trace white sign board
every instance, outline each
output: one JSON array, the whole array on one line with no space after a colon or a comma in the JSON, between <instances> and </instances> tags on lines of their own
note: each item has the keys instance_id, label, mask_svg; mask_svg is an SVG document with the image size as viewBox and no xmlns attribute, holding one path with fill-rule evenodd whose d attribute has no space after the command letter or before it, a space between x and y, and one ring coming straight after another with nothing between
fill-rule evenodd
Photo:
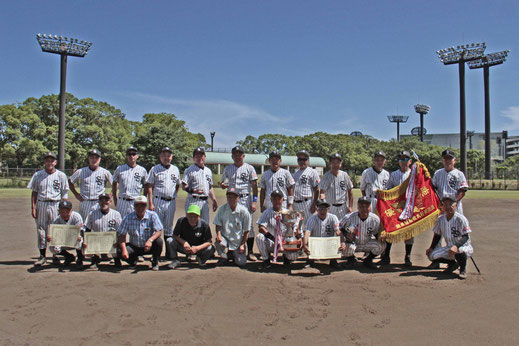
<instances>
[{"instance_id":1,"label":"white sign board","mask_svg":"<svg viewBox=\"0 0 519 346\"><path fill-rule=\"evenodd\" d=\"M336 236L337 237L309 237L309 247L310 253L309 258L318 260L323 259L337 259L341 258L341 254L339 249L340 245L340 237Z\"/></svg>"},{"instance_id":2,"label":"white sign board","mask_svg":"<svg viewBox=\"0 0 519 346\"><path fill-rule=\"evenodd\" d=\"M49 234L51 237L51 241L49 242L49 246L58 246L65 247L76 248L78 241L78 235L79 237L81 227L73 225L51 224L49 230Z\"/></svg>"}]
</instances>

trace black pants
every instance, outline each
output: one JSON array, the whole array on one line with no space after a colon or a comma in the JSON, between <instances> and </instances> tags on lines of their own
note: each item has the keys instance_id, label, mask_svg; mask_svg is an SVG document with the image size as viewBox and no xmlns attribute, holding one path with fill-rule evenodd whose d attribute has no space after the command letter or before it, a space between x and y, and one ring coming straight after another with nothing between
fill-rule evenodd
<instances>
[{"instance_id":1,"label":"black pants","mask_svg":"<svg viewBox=\"0 0 519 346\"><path fill-rule=\"evenodd\" d=\"M138 257L142 255L152 253L152 263L157 264L163 248L163 242L162 238L157 238L152 244L150 251L145 251L145 247L138 247L130 243L126 243L126 247L129 257L126 261L131 264L135 263ZM122 259L121 250L119 246L118 251L118 257Z\"/></svg>"}]
</instances>

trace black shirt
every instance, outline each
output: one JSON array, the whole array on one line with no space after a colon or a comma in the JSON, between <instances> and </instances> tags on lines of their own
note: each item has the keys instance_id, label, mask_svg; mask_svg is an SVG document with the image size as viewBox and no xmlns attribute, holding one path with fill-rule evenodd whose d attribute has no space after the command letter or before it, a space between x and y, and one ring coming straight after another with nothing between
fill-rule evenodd
<instances>
[{"instance_id":1,"label":"black shirt","mask_svg":"<svg viewBox=\"0 0 519 346\"><path fill-rule=\"evenodd\" d=\"M205 221L201 220L198 223L194 228L189 224L187 217L183 217L178 219L173 232L174 236L177 236L186 241L192 246L196 246L201 245L207 242L212 242L212 237L210 227Z\"/></svg>"}]
</instances>

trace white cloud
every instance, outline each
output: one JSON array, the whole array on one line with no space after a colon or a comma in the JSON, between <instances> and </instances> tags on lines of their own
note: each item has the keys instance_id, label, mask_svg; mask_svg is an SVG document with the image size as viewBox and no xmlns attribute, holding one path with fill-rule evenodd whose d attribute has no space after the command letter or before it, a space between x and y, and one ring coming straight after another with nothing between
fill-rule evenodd
<instances>
[{"instance_id":1,"label":"white cloud","mask_svg":"<svg viewBox=\"0 0 519 346\"><path fill-rule=\"evenodd\" d=\"M511 106L506 109L501 111L501 116L507 118L512 122L509 126L507 123L506 127L509 131L512 130L519 130L519 106Z\"/></svg>"}]
</instances>

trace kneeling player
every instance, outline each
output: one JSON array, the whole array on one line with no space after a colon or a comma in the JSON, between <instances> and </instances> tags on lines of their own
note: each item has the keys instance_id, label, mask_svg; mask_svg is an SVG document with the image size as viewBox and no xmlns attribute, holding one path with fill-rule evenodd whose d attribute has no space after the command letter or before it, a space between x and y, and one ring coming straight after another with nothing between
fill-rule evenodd
<instances>
[{"instance_id":1,"label":"kneeling player","mask_svg":"<svg viewBox=\"0 0 519 346\"><path fill-rule=\"evenodd\" d=\"M467 218L463 215L457 212L456 197L453 195L445 195L442 200L445 213L439 216L433 228L434 236L430 248L426 250L426 254L433 263L428 268L439 268L439 262L448 263L448 268L443 272L452 273L459 267L459 279L466 279L466 267L467 257L472 256L473 250L470 239L471 230ZM445 238L446 246L439 246L441 238Z\"/></svg>"},{"instance_id":2,"label":"kneeling player","mask_svg":"<svg viewBox=\"0 0 519 346\"><path fill-rule=\"evenodd\" d=\"M80 214L72 210L72 203L66 199L59 202L58 212L59 216L52 222L53 224L70 225L79 226L83 227L83 220ZM59 265L60 262L56 255L61 255L65 257L64 266L66 267L76 260L76 257L67 251L68 250L75 249L70 247L56 246L50 246L50 250L54 255L53 260L53 264ZM76 264L81 267L83 266L83 255L81 250L82 242L81 234L78 238L76 247L77 259ZM51 242L52 238L49 234L46 241Z\"/></svg>"}]
</instances>

